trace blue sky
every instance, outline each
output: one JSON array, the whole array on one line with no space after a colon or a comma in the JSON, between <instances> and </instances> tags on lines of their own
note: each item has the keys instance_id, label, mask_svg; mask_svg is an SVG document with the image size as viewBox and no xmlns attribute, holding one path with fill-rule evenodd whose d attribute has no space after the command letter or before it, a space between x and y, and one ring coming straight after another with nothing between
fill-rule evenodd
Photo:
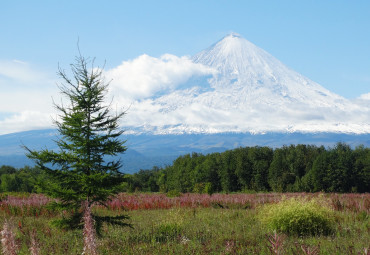
<instances>
[{"instance_id":1,"label":"blue sky","mask_svg":"<svg viewBox=\"0 0 370 255\"><path fill-rule=\"evenodd\" d=\"M339 95L351 99L370 92L370 1L293 1L243 1L209 0L197 1L193 0L181 1L172 0L140 1L83 1L37 1L3 0L0 4L0 121L18 113L18 119L5 130L0 128L0 134L20 129L22 121L24 126L28 117L39 118L38 112L48 107L51 103L50 97L55 94L58 64L66 69L74 60L77 50L77 40L84 56L96 57L98 63L106 63L106 68L113 68L130 59L135 59L143 53L156 58L168 53L178 56L192 55L208 47L230 32L237 32L245 38L271 54L291 68ZM48 120L40 121L29 128L36 128L45 126Z\"/></svg>"}]
</instances>

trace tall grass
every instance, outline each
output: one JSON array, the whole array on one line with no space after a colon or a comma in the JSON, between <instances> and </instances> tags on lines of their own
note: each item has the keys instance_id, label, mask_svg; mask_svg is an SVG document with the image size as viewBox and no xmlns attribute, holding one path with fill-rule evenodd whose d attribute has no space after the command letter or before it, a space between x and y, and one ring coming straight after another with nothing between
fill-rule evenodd
<instances>
[{"instance_id":1,"label":"tall grass","mask_svg":"<svg viewBox=\"0 0 370 255\"><path fill-rule=\"evenodd\" d=\"M104 214L115 215L126 209L134 228L124 228L108 225L103 225L101 238L97 240L96 251L100 254L242 254L308 254L365 254L370 248L370 222L368 201L370 194L285 194L288 200L293 197L305 196L308 200L322 196L328 201L328 205L334 212L334 228L331 234L327 236L300 236L276 234L257 220L259 216L258 207L264 204L277 204L282 200L283 194L272 193L268 194L217 194L211 195L183 194L179 197L169 198L162 194L120 194L117 200L111 202L120 207L107 209L96 206L91 210L104 210ZM30 246L38 247L33 254L82 254L84 247L83 230L64 231L53 227L48 223L56 217L62 217L55 212L47 212L47 207L35 201L35 197L28 196L29 200L16 205L12 194L0 203L0 227L11 217L12 228L19 254L30 254ZM33 206L38 210L42 208L36 216L21 208L23 206L27 208ZM10 212L9 207L19 208ZM168 207L161 209L164 204Z\"/></svg>"},{"instance_id":2,"label":"tall grass","mask_svg":"<svg viewBox=\"0 0 370 255\"><path fill-rule=\"evenodd\" d=\"M245 194L212 194L214 195L188 193L182 194L178 197L167 197L166 194L152 193L121 193L116 197L108 202L109 209L113 211L149 210L179 208L204 208L245 209L253 209L260 205L280 202L284 198L288 199L294 197L305 197L309 199L321 196L326 197L335 211L349 211L370 213L370 193L360 194L334 194L314 193L267 193ZM53 200L41 194L25 194L21 193L21 195L11 194L4 197L0 200L0 210L9 215L36 216L49 216L54 217L57 213L47 209L46 204Z\"/></svg>"}]
</instances>

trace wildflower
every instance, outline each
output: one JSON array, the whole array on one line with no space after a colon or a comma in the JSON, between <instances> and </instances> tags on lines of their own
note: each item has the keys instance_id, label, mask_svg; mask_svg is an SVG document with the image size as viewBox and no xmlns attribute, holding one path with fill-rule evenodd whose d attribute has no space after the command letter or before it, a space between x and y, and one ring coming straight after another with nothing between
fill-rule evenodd
<instances>
[{"instance_id":1,"label":"wildflower","mask_svg":"<svg viewBox=\"0 0 370 255\"><path fill-rule=\"evenodd\" d=\"M233 240L228 240L230 241L226 241L225 247L225 251L226 255L228 253L234 252L233 251L235 248L235 241Z\"/></svg>"},{"instance_id":2,"label":"wildflower","mask_svg":"<svg viewBox=\"0 0 370 255\"><path fill-rule=\"evenodd\" d=\"M181 242L180 240L181 244L186 244L191 240L189 239L185 236L182 236L181 238Z\"/></svg>"},{"instance_id":3,"label":"wildflower","mask_svg":"<svg viewBox=\"0 0 370 255\"><path fill-rule=\"evenodd\" d=\"M364 248L363 253L363 255L370 255L370 249L366 248Z\"/></svg>"},{"instance_id":4,"label":"wildflower","mask_svg":"<svg viewBox=\"0 0 370 255\"><path fill-rule=\"evenodd\" d=\"M4 255L16 255L17 253L18 248L15 240L15 236L11 228L11 226L7 219L6 219L3 228L4 229L0 232L1 234L2 251Z\"/></svg>"},{"instance_id":5,"label":"wildflower","mask_svg":"<svg viewBox=\"0 0 370 255\"><path fill-rule=\"evenodd\" d=\"M269 244L268 247L272 255L273 254L279 255L284 254L283 249L284 242L285 236L277 234L275 231L274 234L267 235Z\"/></svg>"},{"instance_id":6,"label":"wildflower","mask_svg":"<svg viewBox=\"0 0 370 255\"><path fill-rule=\"evenodd\" d=\"M310 247L306 245L302 244L300 247L304 255L319 255L320 253L320 248L318 246Z\"/></svg>"},{"instance_id":7,"label":"wildflower","mask_svg":"<svg viewBox=\"0 0 370 255\"><path fill-rule=\"evenodd\" d=\"M36 236L36 232L34 229L31 233L31 245L29 249L30 250L30 254L33 255L39 255L40 253L40 249L37 237Z\"/></svg>"}]
</instances>

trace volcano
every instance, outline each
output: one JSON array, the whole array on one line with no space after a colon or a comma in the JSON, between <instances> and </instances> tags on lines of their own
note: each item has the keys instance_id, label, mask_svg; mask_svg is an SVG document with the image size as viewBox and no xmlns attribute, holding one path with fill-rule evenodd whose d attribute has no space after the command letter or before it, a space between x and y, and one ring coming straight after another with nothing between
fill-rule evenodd
<instances>
[{"instance_id":1,"label":"volcano","mask_svg":"<svg viewBox=\"0 0 370 255\"><path fill-rule=\"evenodd\" d=\"M259 133L274 132L317 132L352 133L359 134L370 133L370 109L355 103L330 91L313 81L296 72L262 49L235 33L231 33L210 47L192 57L191 60L213 70L212 75L196 80L189 81L175 90L150 99L139 101L133 104L132 111L145 108L147 112L151 111L149 119L142 119L140 123L144 123L139 128L143 132L151 132L155 134L210 133L239 132ZM135 113L135 118L140 115Z\"/></svg>"}]
</instances>

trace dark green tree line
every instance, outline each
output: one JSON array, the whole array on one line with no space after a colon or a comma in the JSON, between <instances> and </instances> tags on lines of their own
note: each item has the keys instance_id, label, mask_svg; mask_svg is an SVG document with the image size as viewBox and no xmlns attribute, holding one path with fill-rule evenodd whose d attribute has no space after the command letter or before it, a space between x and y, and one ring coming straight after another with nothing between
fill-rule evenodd
<instances>
[{"instance_id":1,"label":"dark green tree line","mask_svg":"<svg viewBox=\"0 0 370 255\"><path fill-rule=\"evenodd\" d=\"M274 149L267 147L247 147L206 155L195 153L182 156L175 160L172 165L160 170L158 176L163 176L157 185L163 187L162 191L174 190L185 192L199 191L199 184L209 183L215 192L258 191L291 192L316 192L320 191L329 192L370 192L370 149L360 146L354 149L344 143L339 143L332 148L319 147L311 145L292 145Z\"/></svg>"},{"instance_id":2,"label":"dark green tree line","mask_svg":"<svg viewBox=\"0 0 370 255\"><path fill-rule=\"evenodd\" d=\"M22 168L18 169L11 166L4 165L0 167L0 192L24 192L35 193L39 191L37 183L45 177L42 173L40 168L36 167L32 167L26 166Z\"/></svg>"},{"instance_id":3,"label":"dark green tree line","mask_svg":"<svg viewBox=\"0 0 370 255\"><path fill-rule=\"evenodd\" d=\"M208 193L217 192L263 191L286 192L370 192L370 149L363 146L359 146L353 149L345 144L339 143L331 148L319 147L311 145L292 145L274 149L267 147L249 147L239 148L221 153L214 153L206 155L194 153L181 156L174 161L172 165L162 168L155 167L150 170L143 170L131 175L126 175L119 187L120 191L166 192L173 190L180 192L204 192ZM15 191L36 192L40 191L35 185L38 179L45 178L39 168L27 168L17 169L4 165L0 170L0 187L2 191Z\"/></svg>"}]
</instances>

